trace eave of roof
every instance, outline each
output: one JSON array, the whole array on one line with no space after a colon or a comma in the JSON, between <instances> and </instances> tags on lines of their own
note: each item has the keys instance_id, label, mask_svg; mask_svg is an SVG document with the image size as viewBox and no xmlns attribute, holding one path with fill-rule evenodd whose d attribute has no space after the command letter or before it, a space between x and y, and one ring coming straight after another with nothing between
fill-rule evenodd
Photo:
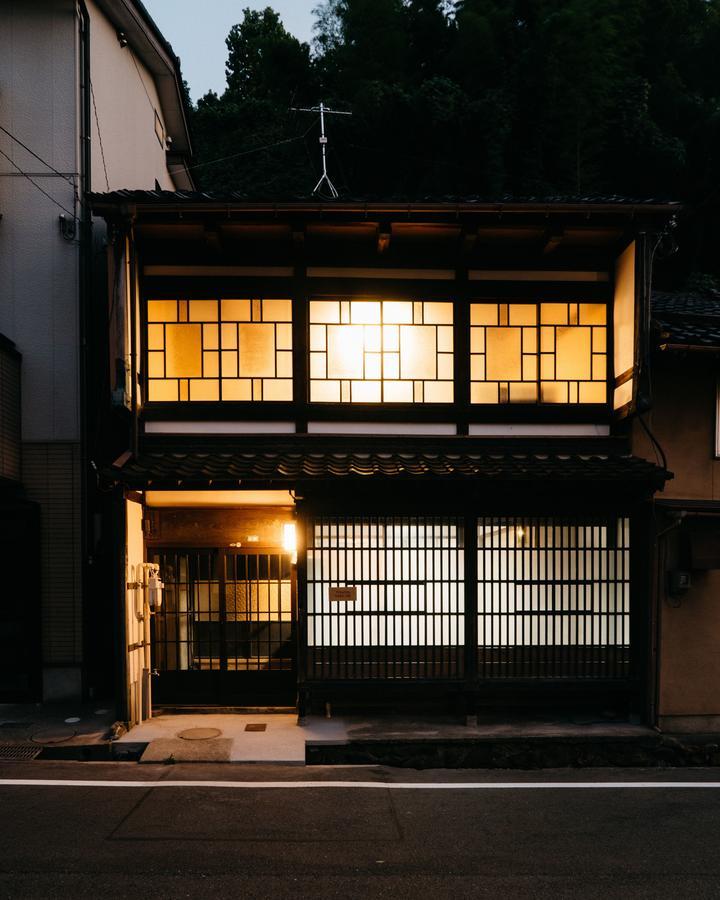
<instances>
[{"instance_id":1,"label":"eave of roof","mask_svg":"<svg viewBox=\"0 0 720 900\"><path fill-rule=\"evenodd\" d=\"M555 210L566 212L604 212L621 213L631 216L639 213L665 216L676 214L682 205L674 201L606 196L578 197L533 197L519 198L507 196L499 198L467 197L395 198L351 198L327 201L311 196L290 198L286 197L252 198L238 192L219 194L205 192L120 190L108 193L91 195L94 210L130 205L158 210L186 207L196 210L233 209L256 212L296 211L301 210L343 213L369 211L381 213L426 212L490 212L494 214L521 212L546 212Z\"/></svg>"},{"instance_id":2,"label":"eave of roof","mask_svg":"<svg viewBox=\"0 0 720 900\"><path fill-rule=\"evenodd\" d=\"M402 451L353 450L348 451L288 447L275 449L231 449L221 450L177 449L169 450L156 448L142 452L139 457L122 457L104 474L108 477L134 487L162 487L224 485L250 483L296 483L326 481L362 481L370 477L382 479L436 481L451 479L507 482L524 481L603 483L649 483L658 486L673 475L650 462L629 454L540 452L463 450Z\"/></svg>"},{"instance_id":3,"label":"eave of roof","mask_svg":"<svg viewBox=\"0 0 720 900\"><path fill-rule=\"evenodd\" d=\"M671 293L667 292L655 292L652 301L653 318L658 334L657 344L662 351L720 353L720 296L714 293L684 292Z\"/></svg>"}]
</instances>

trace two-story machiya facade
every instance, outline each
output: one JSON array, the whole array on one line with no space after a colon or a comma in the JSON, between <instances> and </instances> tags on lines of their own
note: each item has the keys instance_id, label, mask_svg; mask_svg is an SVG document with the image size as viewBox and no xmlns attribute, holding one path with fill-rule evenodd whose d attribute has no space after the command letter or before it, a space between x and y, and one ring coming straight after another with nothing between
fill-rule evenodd
<instances>
[{"instance_id":1,"label":"two-story machiya facade","mask_svg":"<svg viewBox=\"0 0 720 900\"><path fill-rule=\"evenodd\" d=\"M468 711L495 704L600 706L654 718L650 501L668 477L666 470L630 454L629 434L643 361L650 247L676 208L671 205L619 201L405 203L317 202L262 203L177 193L120 192L94 197L95 212L108 220L112 315L108 372L130 371L129 383L117 384L104 477L120 549L114 573L125 716L134 722L155 705L299 705L440 702ZM163 602L147 630L136 575L143 563L157 563L165 585Z\"/></svg>"}]
</instances>

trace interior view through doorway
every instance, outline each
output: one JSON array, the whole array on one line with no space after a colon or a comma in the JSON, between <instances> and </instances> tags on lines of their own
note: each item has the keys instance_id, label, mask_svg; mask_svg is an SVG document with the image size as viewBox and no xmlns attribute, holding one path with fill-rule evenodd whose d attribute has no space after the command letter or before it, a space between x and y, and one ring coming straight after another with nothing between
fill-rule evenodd
<instances>
[{"instance_id":1,"label":"interior view through doorway","mask_svg":"<svg viewBox=\"0 0 720 900\"><path fill-rule=\"evenodd\" d=\"M152 615L152 705L227 707L288 706L295 704L296 666L296 601L293 547L293 500L288 492L276 491L146 492L145 532L147 561L158 565L164 586L162 607Z\"/></svg>"}]
</instances>

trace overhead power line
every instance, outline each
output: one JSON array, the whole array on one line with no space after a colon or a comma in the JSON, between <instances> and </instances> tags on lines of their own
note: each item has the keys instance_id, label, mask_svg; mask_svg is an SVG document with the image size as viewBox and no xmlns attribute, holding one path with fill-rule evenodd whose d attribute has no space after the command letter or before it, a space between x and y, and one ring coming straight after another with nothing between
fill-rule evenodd
<instances>
[{"instance_id":1,"label":"overhead power line","mask_svg":"<svg viewBox=\"0 0 720 900\"><path fill-rule=\"evenodd\" d=\"M23 176L40 192L66 214L74 220L76 219L76 214L67 209L65 206L60 203L39 185L29 174L25 172L14 162L10 156L0 149L0 154L16 169L19 174Z\"/></svg>"},{"instance_id":2,"label":"overhead power line","mask_svg":"<svg viewBox=\"0 0 720 900\"><path fill-rule=\"evenodd\" d=\"M0 130L4 133L52 172L65 180L75 188L75 182L72 177L65 174L59 171L35 152L22 141L6 128L0 125ZM22 174L27 174L20 170Z\"/></svg>"},{"instance_id":3,"label":"overhead power line","mask_svg":"<svg viewBox=\"0 0 720 900\"><path fill-rule=\"evenodd\" d=\"M90 79L90 89L97 130L102 161L107 190L110 191L110 187L102 137L100 127L98 114L92 81Z\"/></svg>"},{"instance_id":4,"label":"overhead power line","mask_svg":"<svg viewBox=\"0 0 720 900\"><path fill-rule=\"evenodd\" d=\"M302 134L291 138L285 139L230 155L190 166L189 169L192 170L227 161L284 145L303 140L314 126L315 122Z\"/></svg>"}]
</instances>

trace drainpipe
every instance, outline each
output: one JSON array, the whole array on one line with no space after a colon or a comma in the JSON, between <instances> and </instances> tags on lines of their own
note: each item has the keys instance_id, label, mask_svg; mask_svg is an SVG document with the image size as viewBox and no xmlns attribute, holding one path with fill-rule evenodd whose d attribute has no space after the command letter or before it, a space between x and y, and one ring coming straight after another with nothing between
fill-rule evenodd
<instances>
[{"instance_id":1,"label":"drainpipe","mask_svg":"<svg viewBox=\"0 0 720 900\"><path fill-rule=\"evenodd\" d=\"M80 180L79 189L80 215L78 319L79 339L79 414L80 436L81 560L81 586L83 633L82 652L83 694L88 689L86 684L88 659L87 649L90 641L89 600L87 593L89 581L89 521L90 517L88 416L87 412L88 394L88 315L92 278L92 225L89 200L92 185L91 164L90 20L85 0L78 0L77 7L80 49L80 81L79 85L80 101Z\"/></svg>"},{"instance_id":2,"label":"drainpipe","mask_svg":"<svg viewBox=\"0 0 720 900\"><path fill-rule=\"evenodd\" d=\"M130 332L130 351L131 405L131 450L133 457L137 458L139 450L138 395L138 358L137 335L137 284L138 276L134 226L131 222L128 232L126 253L129 261Z\"/></svg>"}]
</instances>

